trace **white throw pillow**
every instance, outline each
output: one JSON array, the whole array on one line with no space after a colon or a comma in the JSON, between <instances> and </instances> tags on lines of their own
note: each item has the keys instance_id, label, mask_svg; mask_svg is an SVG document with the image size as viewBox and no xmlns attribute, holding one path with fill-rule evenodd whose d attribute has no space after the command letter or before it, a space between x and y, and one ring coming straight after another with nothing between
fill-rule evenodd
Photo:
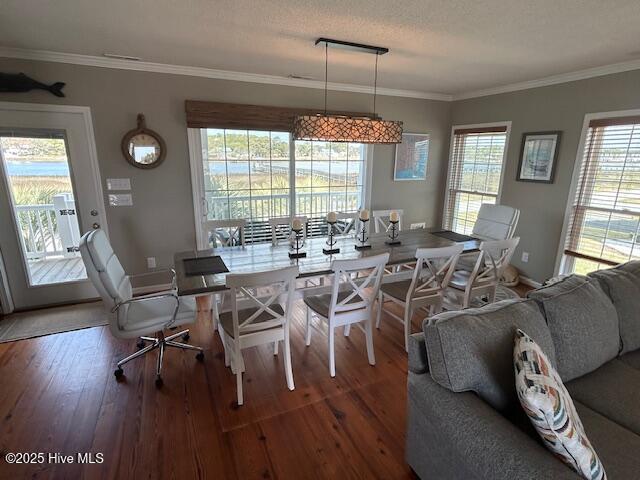
<instances>
[{"instance_id":1,"label":"white throw pillow","mask_svg":"<svg viewBox=\"0 0 640 480\"><path fill-rule=\"evenodd\" d=\"M525 333L518 329L515 337L514 358L516 389L521 405L547 448L584 478L590 480L606 480L606 474L603 466L587 437L573 402L560 377L538 344Z\"/></svg>"}]
</instances>

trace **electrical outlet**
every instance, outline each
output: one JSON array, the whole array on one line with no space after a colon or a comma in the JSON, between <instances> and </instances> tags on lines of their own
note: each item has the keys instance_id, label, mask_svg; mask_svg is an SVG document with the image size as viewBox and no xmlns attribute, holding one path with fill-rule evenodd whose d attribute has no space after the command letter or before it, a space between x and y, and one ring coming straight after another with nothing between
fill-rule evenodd
<instances>
[{"instance_id":1,"label":"electrical outlet","mask_svg":"<svg viewBox=\"0 0 640 480\"><path fill-rule=\"evenodd\" d=\"M521 258L522 262L527 263L529 259L529 252L522 252L522 254Z\"/></svg>"},{"instance_id":2,"label":"electrical outlet","mask_svg":"<svg viewBox=\"0 0 640 480\"><path fill-rule=\"evenodd\" d=\"M154 257L147 257L147 267L150 269L156 268L156 258Z\"/></svg>"}]
</instances>

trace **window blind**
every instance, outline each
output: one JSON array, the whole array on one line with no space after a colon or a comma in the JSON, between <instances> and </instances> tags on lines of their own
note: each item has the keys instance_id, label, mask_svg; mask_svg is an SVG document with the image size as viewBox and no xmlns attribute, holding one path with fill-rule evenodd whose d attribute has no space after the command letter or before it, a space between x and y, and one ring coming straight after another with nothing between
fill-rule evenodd
<instances>
[{"instance_id":1,"label":"window blind","mask_svg":"<svg viewBox=\"0 0 640 480\"><path fill-rule=\"evenodd\" d=\"M488 127L455 129L449 168L449 173L443 226L447 229L466 234L471 233L477 217L478 212L482 203L496 203L500 187L500 181L503 165L507 126L492 126Z\"/></svg>"},{"instance_id":2,"label":"window blind","mask_svg":"<svg viewBox=\"0 0 640 480\"><path fill-rule=\"evenodd\" d=\"M569 257L565 270L580 273L585 273L640 257L640 116L592 120L588 127L576 194L571 213L564 253Z\"/></svg>"}]
</instances>

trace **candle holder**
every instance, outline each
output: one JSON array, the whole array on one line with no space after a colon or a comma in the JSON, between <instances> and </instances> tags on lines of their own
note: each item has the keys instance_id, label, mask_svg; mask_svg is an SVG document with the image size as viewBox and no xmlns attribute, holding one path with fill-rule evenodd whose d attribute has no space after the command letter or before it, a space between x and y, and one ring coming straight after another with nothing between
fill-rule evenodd
<instances>
[{"instance_id":1,"label":"candle holder","mask_svg":"<svg viewBox=\"0 0 640 480\"><path fill-rule=\"evenodd\" d=\"M326 242L326 246L323 249L323 253L329 255L335 254L340 252L340 249L336 247L337 241L335 237L334 227L336 222L334 221L327 221L328 225L328 237Z\"/></svg>"},{"instance_id":2,"label":"candle holder","mask_svg":"<svg viewBox=\"0 0 640 480\"><path fill-rule=\"evenodd\" d=\"M385 244L390 245L397 245L401 244L401 242L398 238L399 234L398 225L399 221L390 221L389 234L389 239L385 241Z\"/></svg>"},{"instance_id":3,"label":"candle holder","mask_svg":"<svg viewBox=\"0 0 640 480\"><path fill-rule=\"evenodd\" d=\"M301 258L306 257L306 252L300 250L303 245L303 241L302 230L295 230L291 229L294 235L294 242L291 249L288 254L290 258Z\"/></svg>"},{"instance_id":4,"label":"candle holder","mask_svg":"<svg viewBox=\"0 0 640 480\"><path fill-rule=\"evenodd\" d=\"M371 248L371 244L368 241L369 237L367 236L366 225L369 219L360 219L361 227L361 231L356 236L356 238L359 243L355 245L355 250L363 250Z\"/></svg>"}]
</instances>

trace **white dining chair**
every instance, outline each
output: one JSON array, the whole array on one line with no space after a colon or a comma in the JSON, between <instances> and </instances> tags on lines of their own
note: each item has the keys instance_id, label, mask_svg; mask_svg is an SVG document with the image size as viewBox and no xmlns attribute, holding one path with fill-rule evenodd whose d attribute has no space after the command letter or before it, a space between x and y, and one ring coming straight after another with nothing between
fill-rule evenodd
<instances>
[{"instance_id":1,"label":"white dining chair","mask_svg":"<svg viewBox=\"0 0 640 480\"><path fill-rule=\"evenodd\" d=\"M329 369L331 377L335 377L335 329L340 326L345 326L345 336L349 335L351 325L357 325L365 334L368 359L370 365L375 365L375 358L373 342L373 326L372 309L377 296L384 268L389 258L389 252L369 257L349 260L337 260L333 262L332 269L334 276L331 293L305 295L303 299L307 307L305 342L308 347L311 341L311 321L314 314L328 324L328 345ZM358 273L360 277L355 278Z\"/></svg>"},{"instance_id":2,"label":"white dining chair","mask_svg":"<svg viewBox=\"0 0 640 480\"><path fill-rule=\"evenodd\" d=\"M291 266L279 270L244 274L227 274L226 285L229 291L224 294L223 310L229 298L230 310L220 313L220 326L219 331L224 344L225 358L225 365L230 367L236 378L238 405L243 405L243 396L242 373L246 369L241 350L263 344L273 344L274 355L278 355L278 343L282 340L284 349L284 362L286 379L289 390L294 390L294 384L291 360L290 341L290 327L296 278L298 274L298 266ZM258 297L256 291L266 292L264 296Z\"/></svg>"},{"instance_id":3,"label":"white dining chair","mask_svg":"<svg viewBox=\"0 0 640 480\"><path fill-rule=\"evenodd\" d=\"M303 241L306 242L308 225L308 217L304 216L297 216L293 218L289 217L280 217L270 218L268 221L271 231L272 243L273 247L283 243L289 243L291 232L291 223L296 219L300 220L303 225Z\"/></svg>"},{"instance_id":4,"label":"white dining chair","mask_svg":"<svg viewBox=\"0 0 640 480\"><path fill-rule=\"evenodd\" d=\"M445 305L446 310L457 310L469 307L472 299L479 297L487 297L489 304L495 301L496 290L504 270L509 263L519 242L520 238L516 237L510 239L502 240L484 241L480 244L476 262L471 271L463 270L456 270L450 280L446 294Z\"/></svg>"},{"instance_id":5,"label":"white dining chair","mask_svg":"<svg viewBox=\"0 0 640 480\"><path fill-rule=\"evenodd\" d=\"M229 219L227 220L211 220L203 222L203 227L204 241L205 245L215 248L237 246L245 246L245 239L246 219Z\"/></svg>"},{"instance_id":6,"label":"white dining chair","mask_svg":"<svg viewBox=\"0 0 640 480\"><path fill-rule=\"evenodd\" d=\"M201 361L204 357L202 348L175 341L179 337L188 340L189 330L184 330L165 336L164 330L196 322L196 307L194 298L178 298L174 272L171 290L133 298L131 283L114 252L104 231L98 228L83 235L79 244L79 250L89 278L101 297L104 305L109 313L109 328L114 337L121 339L140 338L141 342L149 343L135 353L117 362L117 368L114 373L118 379L124 375L122 365L153 350L158 350L156 373L156 384L159 388L162 384L161 372L165 348L172 347L198 351L196 358Z\"/></svg>"},{"instance_id":7,"label":"white dining chair","mask_svg":"<svg viewBox=\"0 0 640 480\"><path fill-rule=\"evenodd\" d=\"M357 231L359 212L337 212L337 222L334 226L335 235L344 236L351 234L354 235Z\"/></svg>"},{"instance_id":8,"label":"white dining chair","mask_svg":"<svg viewBox=\"0 0 640 480\"><path fill-rule=\"evenodd\" d=\"M384 233L389 229L390 223L389 219L391 212L395 211L399 214L398 231L402 230L403 209L393 209L389 210L374 210L372 213L375 233Z\"/></svg>"},{"instance_id":9,"label":"white dining chair","mask_svg":"<svg viewBox=\"0 0 640 480\"><path fill-rule=\"evenodd\" d=\"M441 312L445 293L450 279L454 272L456 263L463 250L463 244L457 244L449 247L433 248L418 248L415 255L416 261L411 279L381 284L378 299L378 308L376 324L376 328L380 327L383 310L389 315L403 324L405 349L408 353L409 337L411 333L412 314L420 310L427 310L424 318ZM403 318L383 308L386 299L402 307L404 312Z\"/></svg>"}]
</instances>

